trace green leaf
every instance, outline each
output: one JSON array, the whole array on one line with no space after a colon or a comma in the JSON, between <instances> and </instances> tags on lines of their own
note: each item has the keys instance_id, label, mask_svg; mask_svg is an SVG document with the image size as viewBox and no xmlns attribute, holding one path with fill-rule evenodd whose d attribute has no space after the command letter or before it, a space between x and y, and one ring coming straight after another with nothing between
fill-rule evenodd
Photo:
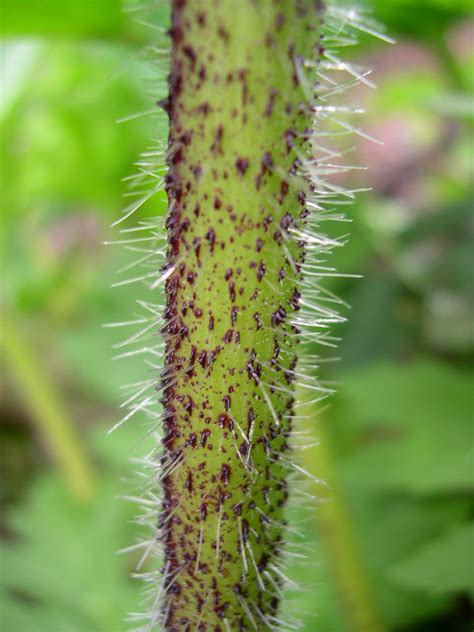
<instances>
[{"instance_id":1,"label":"green leaf","mask_svg":"<svg viewBox=\"0 0 474 632\"><path fill-rule=\"evenodd\" d=\"M365 560L371 571L375 592L386 619L392 626L405 625L439 613L449 605L449 599L437 597L411 584L397 582L392 575L391 571L398 563L411 555L417 555L425 544L468 516L469 506L467 502L454 499L421 499L406 495L381 493L373 494L356 494L356 481L347 485L347 492Z\"/></svg>"},{"instance_id":2,"label":"green leaf","mask_svg":"<svg viewBox=\"0 0 474 632\"><path fill-rule=\"evenodd\" d=\"M91 505L79 505L71 499L62 481L57 476L45 475L37 479L26 502L10 512L7 520L9 529L15 536L14 541L3 541L0 546L2 573L0 584L0 598L2 602L2 629L14 632L116 632L128 629L124 622L128 612L136 610L140 601L139 583L129 578L138 560L134 554L118 555L119 550L135 543L136 535L132 520L137 511L135 506L117 497L129 487L123 480L124 473L131 473L125 462L131 446L136 446L144 430L130 426L106 439L106 429L101 426L94 441L103 466L100 487ZM140 449L146 451L150 445L141 445Z\"/></svg>"},{"instance_id":3,"label":"green leaf","mask_svg":"<svg viewBox=\"0 0 474 632\"><path fill-rule=\"evenodd\" d=\"M448 25L456 21L469 16L474 8L473 0L385 0L381 3L377 0L371 0L370 4L374 15L389 31L392 36L408 36L420 39L434 40L446 29Z\"/></svg>"},{"instance_id":4,"label":"green leaf","mask_svg":"<svg viewBox=\"0 0 474 632\"><path fill-rule=\"evenodd\" d=\"M351 310L349 317L349 322L343 328L342 342L340 346L341 362L340 370L344 371L355 366L359 367L363 365L402 354L408 345L409 341L404 325L396 311L395 307L400 299L402 288L397 279L392 275L377 273L355 282L350 302Z\"/></svg>"},{"instance_id":5,"label":"green leaf","mask_svg":"<svg viewBox=\"0 0 474 632\"><path fill-rule=\"evenodd\" d=\"M352 425L357 437L357 450L342 464L345 479L355 480L360 487L374 489L387 489L426 493L456 491L463 492L473 489L472 468L472 376L456 371L441 364L422 361L404 366L390 365L376 365L344 378L344 404L338 414L341 423Z\"/></svg>"},{"instance_id":6,"label":"green leaf","mask_svg":"<svg viewBox=\"0 0 474 632\"><path fill-rule=\"evenodd\" d=\"M111 38L125 38L127 30L128 17L124 10L123 0L86 0L65 2L61 0L2 0L2 19L0 23L0 35L4 37L21 36L45 36Z\"/></svg>"},{"instance_id":7,"label":"green leaf","mask_svg":"<svg viewBox=\"0 0 474 632\"><path fill-rule=\"evenodd\" d=\"M474 120L474 98L472 95L461 93L449 93L440 95L436 98L432 99L431 106L436 112L444 116L455 118L462 120Z\"/></svg>"},{"instance_id":8,"label":"green leaf","mask_svg":"<svg viewBox=\"0 0 474 632\"><path fill-rule=\"evenodd\" d=\"M414 555L406 558L399 563L391 570L390 574L397 582L437 595L458 592L468 592L474 596L474 568L473 564L474 542L474 521L459 526L436 538L432 539Z\"/></svg>"}]
</instances>

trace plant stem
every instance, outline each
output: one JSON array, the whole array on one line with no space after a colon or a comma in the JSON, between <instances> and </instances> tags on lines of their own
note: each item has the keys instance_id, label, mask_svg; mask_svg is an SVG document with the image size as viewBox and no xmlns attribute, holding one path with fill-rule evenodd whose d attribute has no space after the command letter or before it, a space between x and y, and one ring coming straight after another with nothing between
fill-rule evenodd
<instances>
[{"instance_id":1,"label":"plant stem","mask_svg":"<svg viewBox=\"0 0 474 632\"><path fill-rule=\"evenodd\" d=\"M333 574L343 607L348 629L352 632L386 632L374 598L369 575L363 561L363 557L353 525L351 514L344 495L344 491L338 479L336 460L332 449L330 436L326 429L326 420L318 415L317 437L313 425L306 428L314 435L312 439L318 439L318 446L306 452L305 468L316 477L326 483L327 487L318 486L314 493L323 501L317 506L316 523L321 535L328 558L328 566ZM314 412L309 405L305 414L311 416L314 425Z\"/></svg>"},{"instance_id":2,"label":"plant stem","mask_svg":"<svg viewBox=\"0 0 474 632\"><path fill-rule=\"evenodd\" d=\"M312 191L301 167L311 133L314 113L315 60L319 50L321 3L314 0L241 0L237 3L232 0L175 0L172 4L172 47L168 97L162 104L170 118L167 189L169 199L166 304L162 331L166 344L162 389L165 414L161 481L164 494L159 532L165 548L165 587L161 606L165 630L273 630L282 580L280 552L284 535L284 506L288 497L289 437L291 432L298 331L293 319L298 312L305 241L293 235L307 218L306 197Z\"/></svg>"},{"instance_id":3,"label":"plant stem","mask_svg":"<svg viewBox=\"0 0 474 632\"><path fill-rule=\"evenodd\" d=\"M25 403L29 409L32 420L64 475L72 495L79 501L87 501L92 497L94 485L94 472L86 451L71 419L65 409L55 386L49 377L32 347L27 343L23 334L12 315L2 314L2 339L5 358Z\"/></svg>"}]
</instances>

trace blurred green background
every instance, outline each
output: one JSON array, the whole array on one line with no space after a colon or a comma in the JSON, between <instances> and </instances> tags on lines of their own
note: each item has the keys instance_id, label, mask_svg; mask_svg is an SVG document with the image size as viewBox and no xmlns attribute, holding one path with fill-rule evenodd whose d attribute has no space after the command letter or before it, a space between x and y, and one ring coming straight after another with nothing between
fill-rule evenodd
<instances>
[{"instance_id":1,"label":"blurred green background","mask_svg":"<svg viewBox=\"0 0 474 632\"><path fill-rule=\"evenodd\" d=\"M304 632L466 632L473 629L474 570L473 475L473 262L472 235L474 32L472 0L374 0L368 4L398 43L393 47L364 37L348 56L373 68L378 90L357 91L347 98L364 104L368 112L358 124L385 143L383 147L354 137L352 161L369 169L344 179L359 187L373 187L346 210L353 224L333 227L334 234L351 232L349 244L335 253L332 261L343 273L362 273L363 279L334 279L329 287L351 306L348 323L338 328L340 361L322 364L321 379L339 383L332 404L313 419L312 432L321 442L298 455L305 467L329 482L332 491L315 490L326 499L291 510L291 519L303 533L307 561L290 558L288 574L307 590L291 590L286 608L299 615ZM103 242L118 237L109 225L120 216L126 185L138 156L155 138L166 139L166 125L156 117L154 102L164 94L165 67L143 51L146 43L163 36L132 21L134 16L123 11L122 0L3 0L1 7L1 226L2 280L1 529L0 630L7 632L121 632L127 613L140 610L139 582L131 577L139 553L116 554L136 541L135 506L118 497L134 491L133 459L147 452L146 421L136 418L111 436L106 431L119 419L120 386L145 379L141 359L114 363L112 347L121 333L102 324L133 319L140 285L111 289L118 272L135 255L122 247L103 247ZM145 216L165 212L165 199L158 196L146 207ZM151 20L156 27L166 27L166 11L158 10Z\"/></svg>"}]
</instances>

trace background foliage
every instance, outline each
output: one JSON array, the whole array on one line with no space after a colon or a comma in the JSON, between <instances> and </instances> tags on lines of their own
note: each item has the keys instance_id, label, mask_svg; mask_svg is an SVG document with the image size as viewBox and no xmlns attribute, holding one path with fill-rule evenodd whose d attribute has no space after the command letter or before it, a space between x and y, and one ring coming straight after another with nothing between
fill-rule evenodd
<instances>
[{"instance_id":1,"label":"background foliage","mask_svg":"<svg viewBox=\"0 0 474 632\"><path fill-rule=\"evenodd\" d=\"M399 43L393 48L364 38L351 56L374 67L379 90L352 95L365 104L364 129L384 141L383 147L355 139L354 162L368 165L367 173L357 172L356 185L374 187L349 208L351 240L331 261L343 272L364 274L361 280L334 279L331 289L351 305L348 323L341 327L340 361L322 364L322 379L339 383L333 404L312 419L312 430L322 443L303 452L307 468L331 482L329 500L313 503L309 522L296 507L291 518L304 532L308 562L291 564L289 574L309 589L292 593L290 606L304 621L304 631L354 632L359 611L372 618L371 630L409 632L472 631L473 567L472 369L474 348L472 254L473 26L470 0L372 0L374 12ZM118 386L144 379L141 361L112 362L110 348L120 337L102 324L132 319L137 287L110 290L117 272L134 255L123 248L103 248L102 241L118 237L108 226L118 217L134 162L153 137L165 138L166 128L149 114L163 86L155 83L153 63L142 53L145 32L124 14L120 0L63 3L56 0L3 0L1 21L3 102L0 112L2 188L2 351L4 355L1 416L2 509L1 536L1 628L7 632L120 632L127 613L139 609L138 583L130 576L139 558L137 552L116 553L136 541L135 506L117 498L133 489L133 458L146 452L146 421L136 419L111 436L105 434L117 418ZM165 212L165 199L157 197L147 209L148 214ZM140 112L145 115L117 124L118 120ZM165 24L159 13L154 24Z\"/></svg>"}]
</instances>

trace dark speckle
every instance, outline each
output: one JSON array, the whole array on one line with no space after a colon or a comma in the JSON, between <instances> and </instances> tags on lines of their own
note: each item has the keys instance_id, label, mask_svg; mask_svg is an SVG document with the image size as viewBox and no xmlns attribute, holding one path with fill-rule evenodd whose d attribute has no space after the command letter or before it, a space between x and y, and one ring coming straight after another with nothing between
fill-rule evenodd
<instances>
[{"instance_id":1,"label":"dark speckle","mask_svg":"<svg viewBox=\"0 0 474 632\"><path fill-rule=\"evenodd\" d=\"M231 324L234 325L236 324L238 313L238 307L236 306L232 306L231 311Z\"/></svg>"},{"instance_id":2,"label":"dark speckle","mask_svg":"<svg viewBox=\"0 0 474 632\"><path fill-rule=\"evenodd\" d=\"M222 464L219 478L225 485L229 482L231 475L231 467L227 464Z\"/></svg>"},{"instance_id":3,"label":"dark speckle","mask_svg":"<svg viewBox=\"0 0 474 632\"><path fill-rule=\"evenodd\" d=\"M284 307L279 306L279 308L272 314L271 321L273 326L275 327L285 322L286 316L286 311L282 308Z\"/></svg>"},{"instance_id":4,"label":"dark speckle","mask_svg":"<svg viewBox=\"0 0 474 632\"><path fill-rule=\"evenodd\" d=\"M285 131L284 136L286 144L286 148L288 153L290 152L294 145L294 140L296 136L296 131L292 128L290 128Z\"/></svg>"},{"instance_id":5,"label":"dark speckle","mask_svg":"<svg viewBox=\"0 0 474 632\"><path fill-rule=\"evenodd\" d=\"M247 170L249 165L249 160L245 158L238 158L236 162L236 167L238 172L243 176Z\"/></svg>"},{"instance_id":6,"label":"dark speckle","mask_svg":"<svg viewBox=\"0 0 474 632\"><path fill-rule=\"evenodd\" d=\"M229 33L227 29L222 25L221 24L218 28L218 34L221 39L225 42L227 43L229 39Z\"/></svg>"},{"instance_id":7,"label":"dark speckle","mask_svg":"<svg viewBox=\"0 0 474 632\"><path fill-rule=\"evenodd\" d=\"M210 430L206 428L201 432L200 441L201 446L205 447L207 441L211 433L211 431Z\"/></svg>"},{"instance_id":8,"label":"dark speckle","mask_svg":"<svg viewBox=\"0 0 474 632\"><path fill-rule=\"evenodd\" d=\"M191 493L193 490L193 476L191 471L189 471L187 477L185 481L184 487Z\"/></svg>"},{"instance_id":9,"label":"dark speckle","mask_svg":"<svg viewBox=\"0 0 474 632\"><path fill-rule=\"evenodd\" d=\"M213 154L217 154L222 155L223 151L222 150L222 140L224 132L224 128L222 124L219 124L217 128L215 133L213 142L211 146L211 150Z\"/></svg>"},{"instance_id":10,"label":"dark speckle","mask_svg":"<svg viewBox=\"0 0 474 632\"><path fill-rule=\"evenodd\" d=\"M216 239L216 237L215 232L213 228L211 228L207 231L206 236L206 238L210 244L211 252L213 252Z\"/></svg>"},{"instance_id":11,"label":"dark speckle","mask_svg":"<svg viewBox=\"0 0 474 632\"><path fill-rule=\"evenodd\" d=\"M280 13L278 13L275 20L275 27L277 31L281 30L285 22L285 18L284 14Z\"/></svg>"},{"instance_id":12,"label":"dark speckle","mask_svg":"<svg viewBox=\"0 0 474 632\"><path fill-rule=\"evenodd\" d=\"M187 45L183 47L183 52L185 56L189 59L191 64L191 68L194 69L196 61L196 54L194 50L191 46Z\"/></svg>"},{"instance_id":13,"label":"dark speckle","mask_svg":"<svg viewBox=\"0 0 474 632\"><path fill-rule=\"evenodd\" d=\"M269 152L265 152L262 159L262 163L263 167L267 170L271 170L273 168L274 164L273 157L272 159L272 154Z\"/></svg>"},{"instance_id":14,"label":"dark speckle","mask_svg":"<svg viewBox=\"0 0 474 632\"><path fill-rule=\"evenodd\" d=\"M257 330L261 329L263 327L263 323L260 314L257 312L256 311L253 315L253 317L257 325Z\"/></svg>"},{"instance_id":15,"label":"dark speckle","mask_svg":"<svg viewBox=\"0 0 474 632\"><path fill-rule=\"evenodd\" d=\"M231 329L229 329L222 338L225 343L229 343L232 341L233 335L233 330Z\"/></svg>"},{"instance_id":16,"label":"dark speckle","mask_svg":"<svg viewBox=\"0 0 474 632\"><path fill-rule=\"evenodd\" d=\"M278 93L276 89L272 87L271 89L270 87L268 99L265 109L262 116L269 117L272 115L275 103L275 100Z\"/></svg>"}]
</instances>

